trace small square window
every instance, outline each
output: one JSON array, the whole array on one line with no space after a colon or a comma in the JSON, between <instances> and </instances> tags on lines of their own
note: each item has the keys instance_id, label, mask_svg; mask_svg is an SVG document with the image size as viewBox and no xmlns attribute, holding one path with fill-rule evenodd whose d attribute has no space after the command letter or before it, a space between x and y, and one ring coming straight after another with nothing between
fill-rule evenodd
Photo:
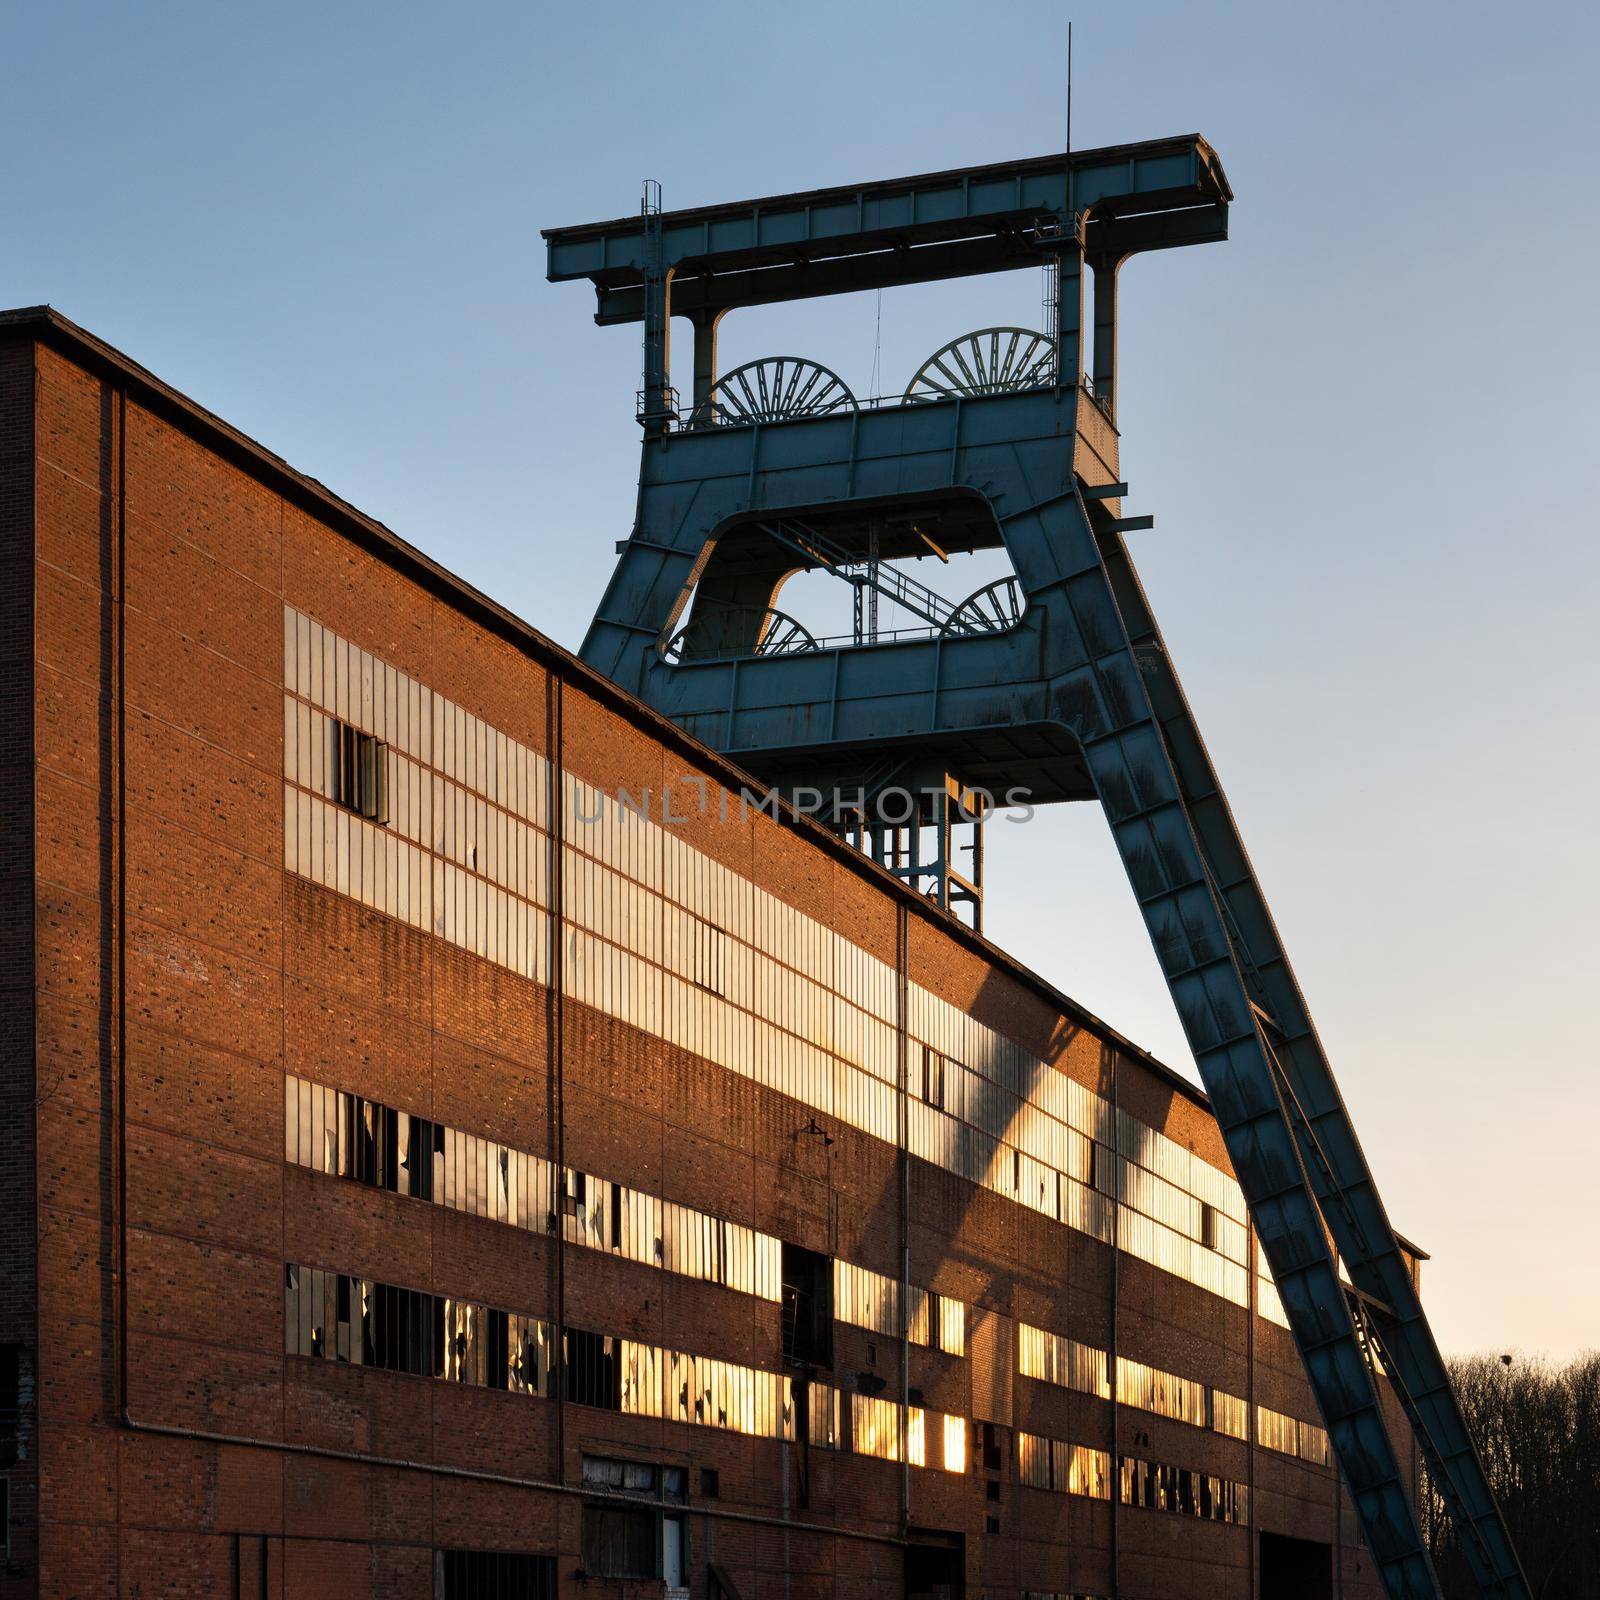
<instances>
[{"instance_id":1,"label":"small square window","mask_svg":"<svg viewBox=\"0 0 1600 1600\"><path fill-rule=\"evenodd\" d=\"M719 1469L710 1467L702 1467L700 1475L701 1495L703 1499L711 1500L720 1499L720 1476Z\"/></svg>"},{"instance_id":2,"label":"small square window","mask_svg":"<svg viewBox=\"0 0 1600 1600\"><path fill-rule=\"evenodd\" d=\"M331 763L332 797L340 806L379 824L387 823L387 745L375 737L336 719L332 724L333 759Z\"/></svg>"},{"instance_id":3,"label":"small square window","mask_svg":"<svg viewBox=\"0 0 1600 1600\"><path fill-rule=\"evenodd\" d=\"M1115 1196L1117 1187L1117 1174L1116 1169L1118 1158L1110 1148L1096 1143L1091 1143L1090 1187L1106 1195Z\"/></svg>"},{"instance_id":4,"label":"small square window","mask_svg":"<svg viewBox=\"0 0 1600 1600\"><path fill-rule=\"evenodd\" d=\"M725 994L725 980L727 936L723 931L703 919L690 916L691 964L691 979L697 987L718 995Z\"/></svg>"}]
</instances>

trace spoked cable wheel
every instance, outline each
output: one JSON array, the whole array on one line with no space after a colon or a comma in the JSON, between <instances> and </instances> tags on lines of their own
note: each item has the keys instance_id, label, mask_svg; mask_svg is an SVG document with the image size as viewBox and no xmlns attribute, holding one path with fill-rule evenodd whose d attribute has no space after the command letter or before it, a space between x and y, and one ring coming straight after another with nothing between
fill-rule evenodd
<instances>
[{"instance_id":1,"label":"spoked cable wheel","mask_svg":"<svg viewBox=\"0 0 1600 1600\"><path fill-rule=\"evenodd\" d=\"M922 364L907 387L904 398L907 403L1005 393L1046 386L1054 381L1056 369L1056 341L1034 330L1018 327L994 327L966 334L940 348Z\"/></svg>"},{"instance_id":2,"label":"spoked cable wheel","mask_svg":"<svg viewBox=\"0 0 1600 1600\"><path fill-rule=\"evenodd\" d=\"M976 591L958 606L942 626L941 633L946 637L1003 631L1019 622L1023 609L1022 594L1015 578L1008 577L996 581Z\"/></svg>"},{"instance_id":3,"label":"spoked cable wheel","mask_svg":"<svg viewBox=\"0 0 1600 1600\"><path fill-rule=\"evenodd\" d=\"M817 640L801 623L786 613L768 608L724 606L698 607L688 622L661 647L662 659L675 666L686 661L723 659L730 655L785 655L817 650ZM718 636L754 639L754 649L718 648Z\"/></svg>"},{"instance_id":4,"label":"spoked cable wheel","mask_svg":"<svg viewBox=\"0 0 1600 1600\"><path fill-rule=\"evenodd\" d=\"M765 357L736 368L716 380L707 397L693 412L690 426L745 425L857 410L857 401L845 382L829 369L802 357Z\"/></svg>"}]
</instances>

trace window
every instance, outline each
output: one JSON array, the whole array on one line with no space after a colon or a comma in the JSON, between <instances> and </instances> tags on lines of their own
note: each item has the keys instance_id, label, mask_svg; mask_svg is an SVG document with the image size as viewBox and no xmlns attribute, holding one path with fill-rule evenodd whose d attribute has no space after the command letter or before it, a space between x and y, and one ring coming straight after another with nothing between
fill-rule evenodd
<instances>
[{"instance_id":1,"label":"window","mask_svg":"<svg viewBox=\"0 0 1600 1600\"><path fill-rule=\"evenodd\" d=\"M833 1272L830 1258L785 1241L782 1246L782 1319L784 1359L797 1364L832 1368Z\"/></svg>"},{"instance_id":2,"label":"window","mask_svg":"<svg viewBox=\"0 0 1600 1600\"><path fill-rule=\"evenodd\" d=\"M1248 1436L1248 1408L1245 1399L1215 1388L1211 1393L1212 1413L1211 1427L1216 1431L1244 1441Z\"/></svg>"},{"instance_id":3,"label":"window","mask_svg":"<svg viewBox=\"0 0 1600 1600\"><path fill-rule=\"evenodd\" d=\"M285 1079L285 1158L319 1172L426 1199L434 1199L441 1192L437 1173L443 1170L444 1130L439 1125L357 1096L289 1075Z\"/></svg>"},{"instance_id":4,"label":"window","mask_svg":"<svg viewBox=\"0 0 1600 1600\"><path fill-rule=\"evenodd\" d=\"M883 1397L858 1393L849 1396L851 1424L850 1448L854 1453L890 1460L899 1460L901 1456L900 1424L901 1410L898 1402Z\"/></svg>"},{"instance_id":5,"label":"window","mask_svg":"<svg viewBox=\"0 0 1600 1600\"><path fill-rule=\"evenodd\" d=\"M1319 1426L1302 1421L1298 1423L1298 1453L1300 1458L1322 1466L1329 1465L1329 1438L1327 1432Z\"/></svg>"},{"instance_id":6,"label":"window","mask_svg":"<svg viewBox=\"0 0 1600 1600\"><path fill-rule=\"evenodd\" d=\"M1119 1461L1119 1498L1124 1505L1178 1513L1206 1520L1243 1524L1248 1523L1248 1486L1191 1469L1125 1457Z\"/></svg>"},{"instance_id":7,"label":"window","mask_svg":"<svg viewBox=\"0 0 1600 1600\"><path fill-rule=\"evenodd\" d=\"M555 1600L557 1592L556 1559L553 1555L532 1555L519 1553L458 1550L438 1550L435 1560L435 1600Z\"/></svg>"},{"instance_id":8,"label":"window","mask_svg":"<svg viewBox=\"0 0 1600 1600\"><path fill-rule=\"evenodd\" d=\"M285 1352L527 1394L548 1395L549 1379L546 1325L536 1318L316 1268L290 1264L285 1267Z\"/></svg>"},{"instance_id":9,"label":"window","mask_svg":"<svg viewBox=\"0 0 1600 1600\"><path fill-rule=\"evenodd\" d=\"M1017 1436L1018 1480L1028 1486L1092 1498L1109 1499L1109 1454L1089 1447L1020 1432Z\"/></svg>"},{"instance_id":10,"label":"window","mask_svg":"<svg viewBox=\"0 0 1600 1600\"><path fill-rule=\"evenodd\" d=\"M930 1046L922 1045L922 1072L921 1097L928 1105L941 1109L945 1107L945 1057Z\"/></svg>"},{"instance_id":11,"label":"window","mask_svg":"<svg viewBox=\"0 0 1600 1600\"><path fill-rule=\"evenodd\" d=\"M1205 1249L1219 1250L1218 1235L1218 1215L1215 1207L1202 1200L1200 1207L1200 1242Z\"/></svg>"},{"instance_id":12,"label":"window","mask_svg":"<svg viewBox=\"0 0 1600 1600\"><path fill-rule=\"evenodd\" d=\"M1104 1194L1115 1197L1118 1158L1110 1148L1093 1141L1090 1146L1090 1187Z\"/></svg>"},{"instance_id":13,"label":"window","mask_svg":"<svg viewBox=\"0 0 1600 1600\"><path fill-rule=\"evenodd\" d=\"M584 1456L582 1467L582 1484L595 1495L582 1508L582 1575L592 1578L662 1579L669 1589L685 1584L687 1550L683 1517L667 1508L684 1500L686 1477L683 1467L661 1467L650 1463ZM639 1502L660 1501L660 1509ZM608 1494L623 1503L607 1503Z\"/></svg>"},{"instance_id":14,"label":"window","mask_svg":"<svg viewBox=\"0 0 1600 1600\"><path fill-rule=\"evenodd\" d=\"M1288 1415L1258 1404L1257 1409L1257 1443L1265 1448L1292 1455L1297 1453L1296 1420Z\"/></svg>"},{"instance_id":15,"label":"window","mask_svg":"<svg viewBox=\"0 0 1600 1600\"><path fill-rule=\"evenodd\" d=\"M839 1425L840 1399L839 1391L831 1386L806 1382L796 1378L792 1388L796 1438L814 1447L835 1450L845 1446Z\"/></svg>"},{"instance_id":16,"label":"window","mask_svg":"<svg viewBox=\"0 0 1600 1600\"><path fill-rule=\"evenodd\" d=\"M691 980L697 987L718 995L725 994L725 977L727 936L722 930L700 918L690 916L691 959L690 972Z\"/></svg>"},{"instance_id":17,"label":"window","mask_svg":"<svg viewBox=\"0 0 1600 1600\"><path fill-rule=\"evenodd\" d=\"M22 1345L13 1342L0 1344L0 1468L10 1466L18 1459L22 1393Z\"/></svg>"},{"instance_id":18,"label":"window","mask_svg":"<svg viewBox=\"0 0 1600 1600\"><path fill-rule=\"evenodd\" d=\"M330 719L332 799L350 811L380 824L387 823L387 745L373 736L337 719Z\"/></svg>"},{"instance_id":19,"label":"window","mask_svg":"<svg viewBox=\"0 0 1600 1600\"><path fill-rule=\"evenodd\" d=\"M720 1498L720 1478L719 1469L710 1467L702 1467L700 1477L702 1498L712 1500Z\"/></svg>"},{"instance_id":20,"label":"window","mask_svg":"<svg viewBox=\"0 0 1600 1600\"><path fill-rule=\"evenodd\" d=\"M1106 1399L1112 1395L1105 1352L1072 1339L1024 1324L1018 1324L1018 1370L1022 1375Z\"/></svg>"},{"instance_id":21,"label":"window","mask_svg":"<svg viewBox=\"0 0 1600 1600\"><path fill-rule=\"evenodd\" d=\"M399 1191L424 1200L432 1200L436 1197L435 1168L443 1166L444 1128L426 1119L402 1113L397 1115L398 1142L397 1161L397 1187Z\"/></svg>"},{"instance_id":22,"label":"window","mask_svg":"<svg viewBox=\"0 0 1600 1600\"><path fill-rule=\"evenodd\" d=\"M1200 1427L1208 1426L1209 1391L1202 1384L1120 1356L1116 1359L1118 1398L1122 1403Z\"/></svg>"},{"instance_id":23,"label":"window","mask_svg":"<svg viewBox=\"0 0 1600 1600\"><path fill-rule=\"evenodd\" d=\"M622 1410L619 1341L613 1337L568 1327L563 1337L564 1395L569 1402L616 1411Z\"/></svg>"},{"instance_id":24,"label":"window","mask_svg":"<svg viewBox=\"0 0 1600 1600\"><path fill-rule=\"evenodd\" d=\"M356 1181L379 1187L394 1189L398 1186L398 1114L393 1110L354 1096L344 1098L351 1126L346 1137L351 1154L351 1174Z\"/></svg>"}]
</instances>

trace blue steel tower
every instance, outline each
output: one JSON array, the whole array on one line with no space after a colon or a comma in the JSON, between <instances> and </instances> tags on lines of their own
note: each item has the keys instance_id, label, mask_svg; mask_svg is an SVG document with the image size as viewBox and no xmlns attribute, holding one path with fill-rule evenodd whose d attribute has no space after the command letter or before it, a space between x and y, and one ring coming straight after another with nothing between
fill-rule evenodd
<instances>
[{"instance_id":1,"label":"blue steel tower","mask_svg":"<svg viewBox=\"0 0 1600 1600\"><path fill-rule=\"evenodd\" d=\"M1434 1600L1439 1588L1376 1390L1379 1369L1392 1383L1486 1595L1530 1595L1399 1246L1123 537L1149 520L1125 517L1116 412L1118 269L1134 253L1224 240L1232 192L1213 148L1195 135L663 214L652 185L638 216L546 232L549 278L593 282L599 323L643 323L642 454L637 515L582 648L583 659L775 786L851 795L829 818L945 907L978 906L979 872L957 873L952 838L958 813L982 814L981 794L1027 788L1034 804L1094 799L1104 810L1208 1093L1372 1554L1392 1600ZM942 346L891 401L858 401L832 371L795 357L773 358L718 374L717 324L733 308L1032 266L1047 266L1055 280L1047 329L989 328ZM787 579L822 570L852 588L856 625L846 639L821 639L777 605ZM904 572L907 557L1002 551L1012 575L949 600ZM693 390L685 399L670 386L668 328L676 315L693 328ZM875 621L881 599L918 624L885 632ZM889 810L888 795L921 792L915 816Z\"/></svg>"}]
</instances>

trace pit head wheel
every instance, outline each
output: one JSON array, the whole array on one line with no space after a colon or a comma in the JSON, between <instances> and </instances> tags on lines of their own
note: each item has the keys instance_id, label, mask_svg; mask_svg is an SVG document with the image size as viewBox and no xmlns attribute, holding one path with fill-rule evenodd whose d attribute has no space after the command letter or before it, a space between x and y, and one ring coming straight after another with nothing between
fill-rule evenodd
<instances>
[{"instance_id":1,"label":"pit head wheel","mask_svg":"<svg viewBox=\"0 0 1600 1600\"><path fill-rule=\"evenodd\" d=\"M725 659L730 655L785 655L817 650L817 639L793 617L776 609L698 604L688 623L661 646L661 657L672 666L688 661ZM715 641L717 637L754 639L752 649L716 649Z\"/></svg>"},{"instance_id":2,"label":"pit head wheel","mask_svg":"<svg viewBox=\"0 0 1600 1600\"><path fill-rule=\"evenodd\" d=\"M977 590L958 606L942 626L941 634L946 637L1003 631L1019 622L1023 609L1022 595L1015 577L1006 577Z\"/></svg>"},{"instance_id":3,"label":"pit head wheel","mask_svg":"<svg viewBox=\"0 0 1600 1600\"><path fill-rule=\"evenodd\" d=\"M944 345L924 362L908 385L903 399L908 403L997 394L1048 386L1056 378L1056 341L1034 330L1018 327L996 327L974 331Z\"/></svg>"},{"instance_id":4,"label":"pit head wheel","mask_svg":"<svg viewBox=\"0 0 1600 1600\"><path fill-rule=\"evenodd\" d=\"M829 369L802 357L766 357L737 367L715 381L707 397L693 412L689 424L695 428L719 425L744 425L810 417L857 410L857 401L845 382Z\"/></svg>"}]
</instances>

